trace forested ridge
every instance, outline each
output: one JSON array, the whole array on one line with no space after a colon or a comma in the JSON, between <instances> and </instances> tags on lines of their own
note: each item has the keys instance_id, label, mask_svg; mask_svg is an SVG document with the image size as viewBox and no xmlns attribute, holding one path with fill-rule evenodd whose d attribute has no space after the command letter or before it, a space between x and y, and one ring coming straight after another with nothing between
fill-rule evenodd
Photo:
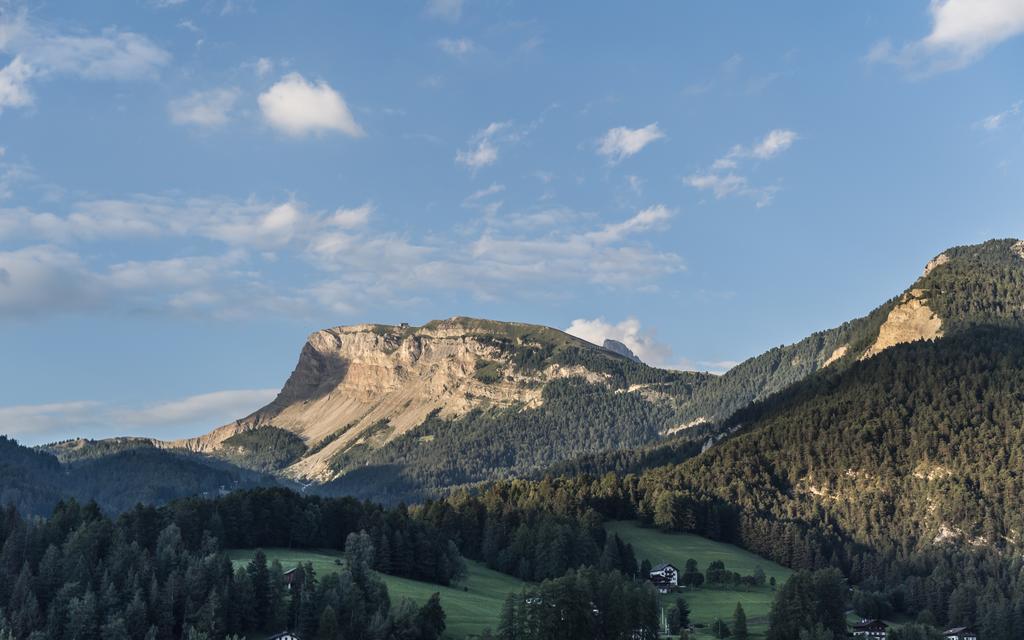
<instances>
[{"instance_id":1,"label":"forested ridge","mask_svg":"<svg viewBox=\"0 0 1024 640\"><path fill-rule=\"evenodd\" d=\"M121 443L110 454L71 456L71 462L64 463L46 450L23 447L11 438L0 436L0 504L14 506L24 515L49 515L61 499L71 497L84 502L95 500L106 512L118 513L139 503L162 504L181 497L205 494L215 494L220 491L279 483L275 479L229 465L223 462L156 448L147 443Z\"/></svg>"}]
</instances>

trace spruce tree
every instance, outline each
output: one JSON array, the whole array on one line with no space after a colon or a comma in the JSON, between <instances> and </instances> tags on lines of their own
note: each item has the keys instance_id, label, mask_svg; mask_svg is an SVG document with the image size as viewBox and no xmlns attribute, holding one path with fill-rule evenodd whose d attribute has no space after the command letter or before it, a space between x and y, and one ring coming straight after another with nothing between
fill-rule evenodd
<instances>
[{"instance_id":1,"label":"spruce tree","mask_svg":"<svg viewBox=\"0 0 1024 640\"><path fill-rule=\"evenodd\" d=\"M748 640L749 636L747 625L747 620L746 615L741 603L738 602L734 611L733 618L732 632L733 636L736 640Z\"/></svg>"}]
</instances>

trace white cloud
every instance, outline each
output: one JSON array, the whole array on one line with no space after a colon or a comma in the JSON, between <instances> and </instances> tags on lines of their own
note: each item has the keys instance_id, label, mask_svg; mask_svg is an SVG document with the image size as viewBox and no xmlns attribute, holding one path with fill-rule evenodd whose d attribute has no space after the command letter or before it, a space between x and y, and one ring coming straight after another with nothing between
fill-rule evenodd
<instances>
[{"instance_id":1,"label":"white cloud","mask_svg":"<svg viewBox=\"0 0 1024 640\"><path fill-rule=\"evenodd\" d=\"M750 153L753 157L761 159L769 159L788 149L799 137L797 133L791 130L779 129L775 129L770 132L757 144L753 148Z\"/></svg>"},{"instance_id":2,"label":"white cloud","mask_svg":"<svg viewBox=\"0 0 1024 640\"><path fill-rule=\"evenodd\" d=\"M749 185L747 178L731 173L723 174L717 173L692 174L683 178L684 183L699 190L711 190L717 200L732 195L738 195L752 198L758 208L764 207L770 204L778 188L773 186L763 187L753 187Z\"/></svg>"},{"instance_id":3,"label":"white cloud","mask_svg":"<svg viewBox=\"0 0 1024 640\"><path fill-rule=\"evenodd\" d=\"M466 38L459 38L455 39L447 38L443 38L438 41L437 46L445 53L457 57L464 56L476 50L476 46L472 41Z\"/></svg>"},{"instance_id":4,"label":"white cloud","mask_svg":"<svg viewBox=\"0 0 1024 640\"><path fill-rule=\"evenodd\" d=\"M311 83L298 73L289 73L258 98L258 104L265 119L272 126L288 135L295 136L332 131L337 131L353 137L365 136L365 132L356 122L343 97L325 82Z\"/></svg>"},{"instance_id":5,"label":"white cloud","mask_svg":"<svg viewBox=\"0 0 1024 640\"><path fill-rule=\"evenodd\" d=\"M213 392L190 396L176 400L157 404L138 410L115 410L110 413L117 423L129 428L189 424L205 424L213 426L246 416L272 400L279 391L275 389L244 389Z\"/></svg>"},{"instance_id":6,"label":"white cloud","mask_svg":"<svg viewBox=\"0 0 1024 640\"><path fill-rule=\"evenodd\" d=\"M166 312L232 318L263 310L302 316L324 309L351 314L368 303L408 305L410 300L429 291L467 292L482 299L520 295L523 290L561 295L580 286L653 288L661 277L684 269L678 254L653 248L640 236L668 225L672 212L662 205L647 207L617 222L590 224L593 215L555 207L482 216L469 227L416 237L372 229L373 203L330 211L311 211L295 200L282 203L140 195L126 200L84 201L70 205L68 213L34 212L25 208L0 209L0 237L6 241L49 241L0 255L0 317L88 311ZM131 258L137 238L151 238L147 245L169 247L220 242L224 250L205 254ZM287 289L272 276L282 271L298 273L311 284L300 290ZM103 251L76 253L72 246L103 241ZM480 190L480 198L500 192L501 184ZM124 247L119 260L109 260L110 247ZM273 263L273 274L262 270Z\"/></svg>"},{"instance_id":7,"label":"white cloud","mask_svg":"<svg viewBox=\"0 0 1024 640\"><path fill-rule=\"evenodd\" d=\"M26 107L34 102L29 82L57 75L72 75L91 80L131 80L155 76L158 70L171 60L170 54L144 36L111 27L103 30L99 35L67 35L31 23L25 10L0 13L0 51L12 55L14 59L0 71L0 107Z\"/></svg>"},{"instance_id":8,"label":"white cloud","mask_svg":"<svg viewBox=\"0 0 1024 640\"><path fill-rule=\"evenodd\" d=\"M657 341L652 333L643 331L640 322L633 316L613 325L603 318L587 319L575 319L565 331L570 334L599 346L603 345L605 339L615 340L624 344L645 363L655 366L668 366L672 359L672 350L670 346Z\"/></svg>"},{"instance_id":9,"label":"white cloud","mask_svg":"<svg viewBox=\"0 0 1024 640\"><path fill-rule=\"evenodd\" d=\"M373 203L366 203L358 207L352 208L340 208L336 210L329 220L330 225L344 229L352 229L365 226L368 222L374 210Z\"/></svg>"},{"instance_id":10,"label":"white cloud","mask_svg":"<svg viewBox=\"0 0 1024 640\"><path fill-rule=\"evenodd\" d=\"M871 62L888 62L931 72L944 71L962 68L974 62L1000 43L1024 33L1024 3L1019 0L932 0L929 7L933 23L931 32L923 38L896 49L886 39L875 44L867 55L867 60Z\"/></svg>"},{"instance_id":11,"label":"white cloud","mask_svg":"<svg viewBox=\"0 0 1024 640\"><path fill-rule=\"evenodd\" d=\"M69 438L73 430L86 424L96 424L96 414L100 404L93 401L70 401L39 404L0 406L0 420L4 433L18 437L29 436L34 444L36 434L44 435L62 430Z\"/></svg>"},{"instance_id":12,"label":"white cloud","mask_svg":"<svg viewBox=\"0 0 1024 640\"><path fill-rule=\"evenodd\" d=\"M495 142L495 137L500 133L509 129L511 122L494 122L478 132L469 140L470 149L457 151L455 161L474 170L493 164L497 161L499 152Z\"/></svg>"},{"instance_id":13,"label":"white cloud","mask_svg":"<svg viewBox=\"0 0 1024 640\"><path fill-rule=\"evenodd\" d=\"M461 17L464 0L428 0L427 5L427 13L432 16L452 21L456 21Z\"/></svg>"},{"instance_id":14,"label":"white cloud","mask_svg":"<svg viewBox=\"0 0 1024 640\"><path fill-rule=\"evenodd\" d=\"M295 203L288 202L277 206L264 214L255 217L251 216L235 217L214 222L203 227L200 232L229 244L265 248L278 247L288 244L308 219Z\"/></svg>"},{"instance_id":15,"label":"white cloud","mask_svg":"<svg viewBox=\"0 0 1024 640\"><path fill-rule=\"evenodd\" d=\"M750 159L767 160L774 158L792 146L799 136L796 132L786 129L774 129L750 147L736 145L724 156L715 160L708 169L684 177L682 182L698 190L710 190L717 200L734 195L752 198L758 208L769 205L779 189L775 186L756 187L750 184L747 177L737 172L743 162Z\"/></svg>"},{"instance_id":16,"label":"white cloud","mask_svg":"<svg viewBox=\"0 0 1024 640\"><path fill-rule=\"evenodd\" d=\"M104 276L104 282L117 289L151 291L171 291L173 295L181 295L182 290L189 294L193 288L210 284L222 276L225 270L233 267L245 260L245 254L237 252L230 252L222 256L201 256L181 257L162 260L131 261L114 264L110 266L108 275Z\"/></svg>"},{"instance_id":17,"label":"white cloud","mask_svg":"<svg viewBox=\"0 0 1024 640\"><path fill-rule=\"evenodd\" d=\"M33 73L32 69L20 56L16 56L7 66L0 70L0 110L9 107L25 107L31 105L34 100L33 96L27 84Z\"/></svg>"},{"instance_id":18,"label":"white cloud","mask_svg":"<svg viewBox=\"0 0 1024 640\"><path fill-rule=\"evenodd\" d=\"M265 57L260 57L254 64L254 69L257 75L262 78L268 75L273 71L274 65L273 61Z\"/></svg>"},{"instance_id":19,"label":"white cloud","mask_svg":"<svg viewBox=\"0 0 1024 640\"><path fill-rule=\"evenodd\" d=\"M82 436L105 437L130 435L143 436L158 436L162 432L178 434L183 428L198 433L243 417L271 401L278 392L274 389L241 389L203 393L137 408L111 405L96 401L86 400L0 406L0 421L6 433L17 437L29 445Z\"/></svg>"},{"instance_id":20,"label":"white cloud","mask_svg":"<svg viewBox=\"0 0 1024 640\"><path fill-rule=\"evenodd\" d=\"M172 122L182 125L197 125L203 127L215 127L228 123L229 115L239 96L239 91L235 88L219 88L211 90L194 92L186 97L173 100L169 103L169 111Z\"/></svg>"},{"instance_id":21,"label":"white cloud","mask_svg":"<svg viewBox=\"0 0 1024 640\"><path fill-rule=\"evenodd\" d=\"M502 192L505 191L505 185L496 183L493 183L485 188L476 191L467 196L463 201L463 206L470 207L476 206L480 201Z\"/></svg>"},{"instance_id":22,"label":"white cloud","mask_svg":"<svg viewBox=\"0 0 1024 640\"><path fill-rule=\"evenodd\" d=\"M1012 119L1020 117L1024 111L1024 101L1019 101L1010 106L1010 108L999 113L991 115L979 121L976 125L988 131L994 131L1003 127L1005 123Z\"/></svg>"},{"instance_id":23,"label":"white cloud","mask_svg":"<svg viewBox=\"0 0 1024 640\"><path fill-rule=\"evenodd\" d=\"M620 240L626 236L635 233L649 230L658 226L671 218L673 212L661 204L652 206L640 211L632 217L622 222L607 225L598 231L589 232L586 237L603 244Z\"/></svg>"},{"instance_id":24,"label":"white cloud","mask_svg":"<svg viewBox=\"0 0 1024 640\"><path fill-rule=\"evenodd\" d=\"M88 271L77 254L51 245L33 245L10 251L0 251L0 317L11 316L33 315L41 311L75 311L96 308L101 304L104 291L100 279Z\"/></svg>"},{"instance_id":25,"label":"white cloud","mask_svg":"<svg viewBox=\"0 0 1024 640\"><path fill-rule=\"evenodd\" d=\"M598 153L607 157L613 162L618 162L637 153L649 144L664 137L663 133L655 122L639 129L630 129L626 127L618 127L610 129L601 139L598 144Z\"/></svg>"}]
</instances>

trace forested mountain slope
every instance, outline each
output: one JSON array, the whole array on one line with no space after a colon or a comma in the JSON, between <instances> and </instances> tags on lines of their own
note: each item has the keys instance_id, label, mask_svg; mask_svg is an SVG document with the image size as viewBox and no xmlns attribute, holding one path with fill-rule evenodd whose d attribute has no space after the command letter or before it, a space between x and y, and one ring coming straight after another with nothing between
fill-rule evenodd
<instances>
[{"instance_id":1,"label":"forested mountain slope","mask_svg":"<svg viewBox=\"0 0 1024 640\"><path fill-rule=\"evenodd\" d=\"M920 548L938 544L1020 546L1024 541L1024 330L980 326L937 341L901 345L841 371L826 371L734 415L726 424L742 431L700 456L682 464L649 472L646 481L665 486L686 485L750 512L829 524L853 540L877 548L897 546Z\"/></svg>"},{"instance_id":2,"label":"forested mountain slope","mask_svg":"<svg viewBox=\"0 0 1024 640\"><path fill-rule=\"evenodd\" d=\"M775 348L741 363L723 375L695 389L692 398L682 403L679 419L684 423L700 420L721 420L753 401L765 398L823 368L843 368L861 359L875 355L892 346L920 339L932 339L983 324L1024 327L1024 241L1005 239L948 249L926 264L923 275L900 295L886 302L865 316L832 329L816 333L795 344Z\"/></svg>"},{"instance_id":3,"label":"forested mountain slope","mask_svg":"<svg viewBox=\"0 0 1024 640\"><path fill-rule=\"evenodd\" d=\"M141 503L162 504L181 497L205 494L215 495L222 489L229 490L276 482L269 477L234 467L222 461L206 459L163 450L137 442L123 443L125 447L116 447L109 453L92 456L70 457L73 461L65 462L44 450L23 447L5 436L0 437L0 504L14 506L24 515L49 515L61 499L74 498L83 502L95 500L106 512L117 513ZM90 446L73 447L64 442L66 450L92 451Z\"/></svg>"}]
</instances>

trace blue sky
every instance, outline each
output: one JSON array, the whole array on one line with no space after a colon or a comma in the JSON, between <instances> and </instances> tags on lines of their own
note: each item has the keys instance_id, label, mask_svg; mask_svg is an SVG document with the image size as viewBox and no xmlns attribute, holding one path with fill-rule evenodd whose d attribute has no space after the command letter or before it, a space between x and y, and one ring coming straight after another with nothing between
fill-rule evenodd
<instances>
[{"instance_id":1,"label":"blue sky","mask_svg":"<svg viewBox=\"0 0 1024 640\"><path fill-rule=\"evenodd\" d=\"M363 322L400 323L467 315L567 327L589 339L619 338L655 365L714 370L862 314L908 286L929 259L948 246L1022 234L1024 4L1020 0L823 3L662 2L585 4L486 0L363 3L136 0L137 1L0 3L0 430L31 444L77 435L135 434L168 437L200 433L260 406L284 383L307 334L322 327Z\"/></svg>"}]
</instances>

